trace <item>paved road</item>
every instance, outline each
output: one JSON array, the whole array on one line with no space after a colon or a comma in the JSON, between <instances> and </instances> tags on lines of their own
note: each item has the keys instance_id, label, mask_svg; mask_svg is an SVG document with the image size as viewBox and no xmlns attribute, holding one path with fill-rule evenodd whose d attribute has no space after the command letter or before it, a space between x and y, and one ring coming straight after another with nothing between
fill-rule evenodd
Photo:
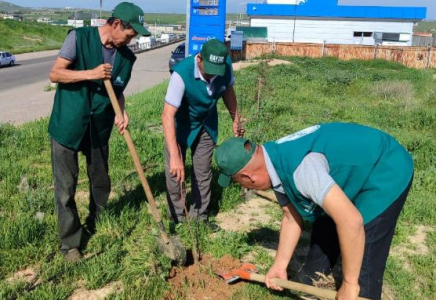
<instances>
[{"instance_id":1,"label":"paved road","mask_svg":"<svg viewBox=\"0 0 436 300\"><path fill-rule=\"evenodd\" d=\"M58 51L48 51L17 55L17 65L13 67L0 68L0 123L4 123L9 122L15 124L19 124L45 117L49 115L53 104L54 91L48 92L44 92L44 88L50 84L49 77L49 72L56 58ZM169 78L168 66L168 62L171 52L177 46L173 44L168 46L139 54L137 54L137 59L132 72L132 78L125 92L125 96L140 92L157 84Z\"/></svg>"}]
</instances>

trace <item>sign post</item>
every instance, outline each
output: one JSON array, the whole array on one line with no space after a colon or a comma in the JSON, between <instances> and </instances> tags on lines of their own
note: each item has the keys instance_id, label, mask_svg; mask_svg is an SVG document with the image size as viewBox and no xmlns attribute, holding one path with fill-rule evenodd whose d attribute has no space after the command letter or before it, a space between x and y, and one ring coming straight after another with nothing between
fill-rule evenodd
<instances>
[{"instance_id":1,"label":"sign post","mask_svg":"<svg viewBox=\"0 0 436 300\"><path fill-rule=\"evenodd\" d=\"M240 52L243 48L243 31L232 31L231 34L231 42L230 46L231 50L240 50Z\"/></svg>"},{"instance_id":2,"label":"sign post","mask_svg":"<svg viewBox=\"0 0 436 300\"><path fill-rule=\"evenodd\" d=\"M186 43L186 52L187 56L194 55L200 51L204 43L211 39L217 39L224 42L226 14L226 0L188 0L187 13L187 31L188 31Z\"/></svg>"}]
</instances>

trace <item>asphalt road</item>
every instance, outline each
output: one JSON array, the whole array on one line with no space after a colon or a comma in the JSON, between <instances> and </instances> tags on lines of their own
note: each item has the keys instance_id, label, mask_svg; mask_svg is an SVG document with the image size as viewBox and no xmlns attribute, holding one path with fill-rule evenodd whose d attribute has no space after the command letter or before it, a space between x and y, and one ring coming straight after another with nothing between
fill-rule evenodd
<instances>
[{"instance_id":1,"label":"asphalt road","mask_svg":"<svg viewBox=\"0 0 436 300\"><path fill-rule=\"evenodd\" d=\"M56 58L58 52L57 50L17 55L17 64L12 67L8 67L0 68L0 123L5 123L20 124L48 116L51 111L55 91L45 92L44 88L50 84L49 77L50 70ZM132 77L125 92L125 96L140 92L162 82L170 77L168 70L168 61L172 51L176 48L177 44L173 44L168 46L145 52L136 55L137 59L132 72Z\"/></svg>"}]
</instances>

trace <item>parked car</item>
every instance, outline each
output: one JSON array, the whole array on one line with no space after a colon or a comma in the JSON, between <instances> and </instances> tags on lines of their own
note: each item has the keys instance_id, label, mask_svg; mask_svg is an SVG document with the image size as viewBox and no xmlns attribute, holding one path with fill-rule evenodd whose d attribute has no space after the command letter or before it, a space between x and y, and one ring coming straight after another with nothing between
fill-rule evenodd
<instances>
[{"instance_id":1,"label":"parked car","mask_svg":"<svg viewBox=\"0 0 436 300\"><path fill-rule=\"evenodd\" d=\"M14 65L16 61L16 57L8 52L0 51L0 66L12 66Z\"/></svg>"},{"instance_id":2,"label":"parked car","mask_svg":"<svg viewBox=\"0 0 436 300\"><path fill-rule=\"evenodd\" d=\"M185 58L185 43L180 43L175 50L170 53L172 53L171 57L169 61L169 68L171 72L173 68L178 62L179 62Z\"/></svg>"}]
</instances>

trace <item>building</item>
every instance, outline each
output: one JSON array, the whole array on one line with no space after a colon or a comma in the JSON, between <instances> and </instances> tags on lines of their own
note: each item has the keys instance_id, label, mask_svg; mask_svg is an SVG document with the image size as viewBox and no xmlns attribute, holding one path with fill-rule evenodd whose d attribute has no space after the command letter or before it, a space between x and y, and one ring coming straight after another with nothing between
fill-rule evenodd
<instances>
[{"instance_id":1,"label":"building","mask_svg":"<svg viewBox=\"0 0 436 300\"><path fill-rule=\"evenodd\" d=\"M326 43L330 44L395 45L412 46L413 27L415 23L426 18L426 7L392 7L370 6L353 6L339 5L337 0L268 0L261 4L252 3L247 4L247 14L250 19L250 27L267 27L267 41L274 42Z\"/></svg>"},{"instance_id":2,"label":"building","mask_svg":"<svg viewBox=\"0 0 436 300\"><path fill-rule=\"evenodd\" d=\"M13 14L4 14L3 17L4 20L10 19L11 20L22 21L23 17L19 15Z\"/></svg>"},{"instance_id":3,"label":"building","mask_svg":"<svg viewBox=\"0 0 436 300\"><path fill-rule=\"evenodd\" d=\"M47 17L41 17L37 19L37 22L40 23L47 23L47 24L51 22L51 19Z\"/></svg>"},{"instance_id":4,"label":"building","mask_svg":"<svg viewBox=\"0 0 436 300\"><path fill-rule=\"evenodd\" d=\"M67 25L72 27L77 28L84 27L84 20L70 19L67 21Z\"/></svg>"},{"instance_id":5,"label":"building","mask_svg":"<svg viewBox=\"0 0 436 300\"><path fill-rule=\"evenodd\" d=\"M105 25L107 21L106 19L100 19L92 18L90 21L90 25L94 27L100 27Z\"/></svg>"}]
</instances>

